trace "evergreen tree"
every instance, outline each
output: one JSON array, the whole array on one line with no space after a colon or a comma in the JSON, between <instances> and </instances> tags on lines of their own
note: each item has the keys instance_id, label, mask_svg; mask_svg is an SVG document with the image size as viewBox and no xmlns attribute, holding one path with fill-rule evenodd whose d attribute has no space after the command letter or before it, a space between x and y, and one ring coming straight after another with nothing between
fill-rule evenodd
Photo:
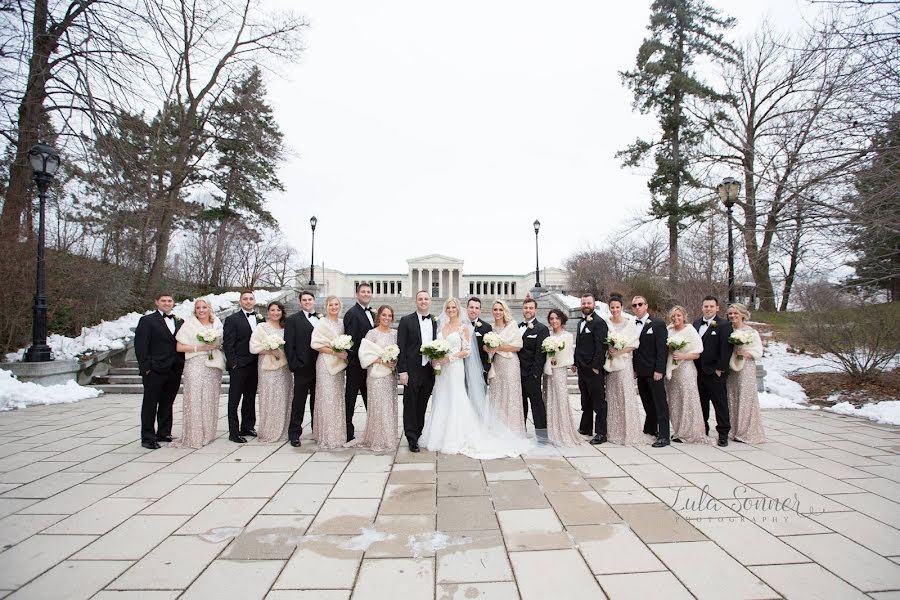
<instances>
[{"instance_id":1,"label":"evergreen tree","mask_svg":"<svg viewBox=\"0 0 900 600\"><path fill-rule=\"evenodd\" d=\"M653 0L648 30L652 33L639 47L635 70L620 73L623 83L634 93L634 106L642 113L654 112L657 116L661 136L653 141L639 139L616 156L623 159L623 166L639 166L652 155L656 168L648 183L652 196L650 214L656 219L666 219L669 233L669 277L673 285L678 281L678 238L685 221L701 214L707 204L685 199L688 190L702 187L691 171L694 151L704 139L705 128L687 112L691 103L724 101L728 96L718 92L700 80L692 68L700 57L732 62L737 52L723 37L721 31L733 27L734 19L726 17L700 0Z\"/></svg>"},{"instance_id":2,"label":"evergreen tree","mask_svg":"<svg viewBox=\"0 0 900 600\"><path fill-rule=\"evenodd\" d=\"M282 153L283 135L274 119L272 108L265 101L266 92L260 69L255 66L232 88L230 96L217 107L211 119L216 133L215 147L219 155L211 180L219 191L215 196L217 205L207 210L203 217L220 223L209 284L215 286L223 285L222 274L228 234L237 224L255 226L276 226L275 220L265 206L264 192L284 189L276 173Z\"/></svg>"}]
</instances>

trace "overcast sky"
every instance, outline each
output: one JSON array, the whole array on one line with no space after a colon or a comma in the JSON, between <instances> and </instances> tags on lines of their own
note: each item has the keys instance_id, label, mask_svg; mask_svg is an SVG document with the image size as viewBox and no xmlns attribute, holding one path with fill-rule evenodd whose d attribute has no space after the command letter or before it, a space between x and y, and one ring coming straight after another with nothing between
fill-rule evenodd
<instances>
[{"instance_id":1,"label":"overcast sky","mask_svg":"<svg viewBox=\"0 0 900 600\"><path fill-rule=\"evenodd\" d=\"M600 241L650 204L645 173L621 168L613 155L640 135L653 135L654 119L631 111L631 94L621 85L617 71L633 68L637 49L647 32L650 0L536 2L513 0L439 2L416 0L272 0L273 4L298 11L310 24L305 35L305 50L297 64L277 69L281 76L269 78L269 95L290 153L280 173L287 192L271 196L271 208L290 241L309 259L309 217L317 216L316 263L348 272L406 272L406 259L435 252L462 258L468 273L524 273L534 269L534 219L541 220L541 267L557 266L578 247ZM710 3L739 20L734 37L749 35L766 16L783 29L799 29L807 4L798 0L717 0Z\"/></svg>"}]
</instances>

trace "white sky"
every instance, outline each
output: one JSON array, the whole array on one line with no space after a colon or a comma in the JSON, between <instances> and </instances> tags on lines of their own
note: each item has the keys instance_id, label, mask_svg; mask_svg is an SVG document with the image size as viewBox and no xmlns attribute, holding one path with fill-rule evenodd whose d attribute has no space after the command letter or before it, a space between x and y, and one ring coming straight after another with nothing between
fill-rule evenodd
<instances>
[{"instance_id":1,"label":"white sky","mask_svg":"<svg viewBox=\"0 0 900 600\"><path fill-rule=\"evenodd\" d=\"M512 0L438 2L418 0L271 0L270 4L298 11L310 24L305 36L305 50L296 66L276 67L282 78L269 78L269 97L291 153L280 173L287 192L270 196L270 206L290 242L309 260L309 216L317 215L315 263L349 272L406 272L406 258L438 252L463 259L468 273L525 273L534 269L534 219L541 220L541 267L560 266L564 258L587 243L598 242L649 205L645 173L621 168L613 155L640 135L653 135L654 119L631 111L631 93L621 85L617 72L632 68L649 19L650 0L541 2ZM715 0L710 3L739 20L734 37L749 35L766 16L781 29L799 29L808 6L800 0Z\"/></svg>"}]
</instances>

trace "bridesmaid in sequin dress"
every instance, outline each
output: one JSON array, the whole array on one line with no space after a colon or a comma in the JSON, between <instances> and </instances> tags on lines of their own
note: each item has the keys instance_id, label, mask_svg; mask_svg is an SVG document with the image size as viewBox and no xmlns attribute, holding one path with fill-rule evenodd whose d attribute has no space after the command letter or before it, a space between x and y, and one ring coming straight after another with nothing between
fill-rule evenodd
<instances>
[{"instance_id":1,"label":"bridesmaid in sequin dress","mask_svg":"<svg viewBox=\"0 0 900 600\"><path fill-rule=\"evenodd\" d=\"M259 414L257 427L258 441L266 443L283 441L287 440L287 430L289 425L293 387L293 379L288 367L283 348L272 350L265 349L264 341L266 337L276 337L284 340L284 324L286 320L286 313L282 303L276 301L270 303L267 308L267 321L258 325L250 340L250 352L261 356L258 362L258 380L257 403Z\"/></svg>"},{"instance_id":2,"label":"bridesmaid in sequin dress","mask_svg":"<svg viewBox=\"0 0 900 600\"><path fill-rule=\"evenodd\" d=\"M522 398L520 365L517 354L522 348L521 334L508 306L504 300L496 300L492 306L492 315L494 319L493 331L499 334L505 343L497 348L485 348L492 359L492 365L489 377L489 402L497 417L510 431L524 436L526 432ZM504 356L498 352L503 352L508 355Z\"/></svg>"},{"instance_id":3,"label":"bridesmaid in sequin dress","mask_svg":"<svg viewBox=\"0 0 900 600\"><path fill-rule=\"evenodd\" d=\"M608 372L606 376L606 399L608 404L607 417L607 439L612 443L622 445L641 445L654 442L654 438L643 433L643 420L641 414L641 401L637 391L632 360L632 352L639 344L639 336L634 319L623 315L623 301L620 295L612 294L607 302L611 316L607 321L609 333L621 335L628 340L628 346L618 350L611 347L608 352L609 356L604 367ZM613 367L620 364L621 368Z\"/></svg>"},{"instance_id":4,"label":"bridesmaid in sequin dress","mask_svg":"<svg viewBox=\"0 0 900 600\"><path fill-rule=\"evenodd\" d=\"M223 371L225 366L224 357L221 351L222 335L222 323L214 314L206 299L199 298L194 301L194 313L179 330L176 340L176 351L185 353L185 366L182 378L183 384L182 436L172 441L168 447L197 449L213 441L216 437L218 420L218 412ZM207 344L202 343L196 338L200 332L217 334L217 338L213 343ZM213 355L213 360L209 360L209 355Z\"/></svg>"},{"instance_id":5,"label":"bridesmaid in sequin dress","mask_svg":"<svg viewBox=\"0 0 900 600\"><path fill-rule=\"evenodd\" d=\"M344 400L346 377L346 368L335 374L330 373L325 361L327 355L332 355L347 361L347 352L335 352L329 345L313 343L313 348L320 353L316 363L316 406L314 414L313 434L320 449L342 448L347 439L345 404ZM329 296L326 300L326 316L316 325L316 329L329 328L329 338L344 334L343 323L339 318L342 307L340 299L336 296Z\"/></svg>"},{"instance_id":6,"label":"bridesmaid in sequin dress","mask_svg":"<svg viewBox=\"0 0 900 600\"><path fill-rule=\"evenodd\" d=\"M694 360L698 359L703 349L703 343L698 333L689 323L686 309L681 306L674 306L669 313L668 340L684 341L687 345L682 350L669 352L665 385L670 414L672 437L672 442L711 444L713 439L706 437L697 381L697 374Z\"/></svg>"},{"instance_id":7,"label":"bridesmaid in sequin dress","mask_svg":"<svg viewBox=\"0 0 900 600\"><path fill-rule=\"evenodd\" d=\"M366 428L362 436L347 443L347 447L359 447L381 452L394 452L399 445L397 407L398 401L398 386L396 372L380 377L373 376L373 368L379 365L393 370L397 363L387 363L377 358L376 361L367 367L367 387L368 399ZM365 339L384 349L388 346L397 344L397 331L390 329L394 319L394 312L392 307L385 305L379 308L376 317L377 326L366 334Z\"/></svg>"},{"instance_id":8,"label":"bridesmaid in sequin dress","mask_svg":"<svg viewBox=\"0 0 900 600\"><path fill-rule=\"evenodd\" d=\"M568 318L563 312L557 309L551 309L547 317L551 332L550 338L558 338L565 343L565 347L545 362L544 395L546 406L548 438L552 444L562 447L572 447L584 444L585 440L577 434L572 408L569 403L568 382L568 370L574 363L574 336L565 330L564 326Z\"/></svg>"},{"instance_id":9,"label":"bridesmaid in sequin dress","mask_svg":"<svg viewBox=\"0 0 900 600\"><path fill-rule=\"evenodd\" d=\"M731 426L730 437L736 441L754 444L765 443L766 439L762 423L756 380L756 361L762 357L762 344L759 334L751 327L744 323L750 319L751 314L745 305L736 303L730 305L727 311L727 316L733 328L733 333L750 333L753 341L749 344L735 346L729 363L730 371L726 382Z\"/></svg>"}]
</instances>

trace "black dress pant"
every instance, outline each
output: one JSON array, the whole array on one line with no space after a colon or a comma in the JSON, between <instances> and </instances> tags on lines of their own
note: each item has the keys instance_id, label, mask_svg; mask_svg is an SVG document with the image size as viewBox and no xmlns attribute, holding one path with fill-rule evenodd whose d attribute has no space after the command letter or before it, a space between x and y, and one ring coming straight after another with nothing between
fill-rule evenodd
<instances>
[{"instance_id":1,"label":"black dress pant","mask_svg":"<svg viewBox=\"0 0 900 600\"><path fill-rule=\"evenodd\" d=\"M726 375L718 376L714 373L710 375L701 372L698 376L698 388L706 434L709 434L710 401L712 403L716 416L716 430L720 437L726 437L731 430L729 409L727 398Z\"/></svg>"},{"instance_id":2,"label":"black dress pant","mask_svg":"<svg viewBox=\"0 0 900 600\"><path fill-rule=\"evenodd\" d=\"M424 427L428 402L434 386L435 380L432 372L413 379L405 386L403 398L403 415L404 433L410 443L417 443Z\"/></svg>"},{"instance_id":3,"label":"black dress pant","mask_svg":"<svg viewBox=\"0 0 900 600\"><path fill-rule=\"evenodd\" d=\"M577 371L579 388L581 397L582 414L578 431L584 432L588 435L594 433L605 436L607 432L607 404L605 396L605 375L603 370L596 374L590 367L578 367Z\"/></svg>"},{"instance_id":4,"label":"black dress pant","mask_svg":"<svg viewBox=\"0 0 900 600\"><path fill-rule=\"evenodd\" d=\"M310 415L314 415L315 396L316 374L314 369L303 371L299 369L293 372L294 383L292 404L288 432L288 439L292 441L299 440L302 433L302 426L305 416L307 401L307 396L309 397Z\"/></svg>"},{"instance_id":5,"label":"black dress pant","mask_svg":"<svg viewBox=\"0 0 900 600\"><path fill-rule=\"evenodd\" d=\"M651 376L637 376L637 382L638 390L646 415L643 431L647 434L655 436L659 439L669 440L670 433L669 411L665 389L664 378L657 381Z\"/></svg>"},{"instance_id":6,"label":"black dress pant","mask_svg":"<svg viewBox=\"0 0 900 600\"><path fill-rule=\"evenodd\" d=\"M354 425L352 419L355 408L357 395L361 394L364 402L364 406L367 410L367 371L358 365L348 365L346 371L345 404L347 440L353 439L355 435Z\"/></svg>"},{"instance_id":7,"label":"black dress pant","mask_svg":"<svg viewBox=\"0 0 900 600\"><path fill-rule=\"evenodd\" d=\"M142 443L156 442L160 438L171 435L173 419L173 405L181 383L182 370L178 369L163 373L151 372L142 376L143 388L143 394L141 414L141 439Z\"/></svg>"},{"instance_id":8,"label":"black dress pant","mask_svg":"<svg viewBox=\"0 0 900 600\"><path fill-rule=\"evenodd\" d=\"M532 407L532 413L535 429L547 429L546 414L546 408L542 393L540 376L537 377L525 377L521 379L521 383L523 400L523 413L527 422L529 399Z\"/></svg>"},{"instance_id":9,"label":"black dress pant","mask_svg":"<svg viewBox=\"0 0 900 600\"><path fill-rule=\"evenodd\" d=\"M228 419L230 436L236 436L255 429L256 419L256 411L255 404L258 381L258 368L256 362L246 366L234 368L229 371L230 379L228 398ZM238 417L238 405L241 409L240 423Z\"/></svg>"}]
</instances>

